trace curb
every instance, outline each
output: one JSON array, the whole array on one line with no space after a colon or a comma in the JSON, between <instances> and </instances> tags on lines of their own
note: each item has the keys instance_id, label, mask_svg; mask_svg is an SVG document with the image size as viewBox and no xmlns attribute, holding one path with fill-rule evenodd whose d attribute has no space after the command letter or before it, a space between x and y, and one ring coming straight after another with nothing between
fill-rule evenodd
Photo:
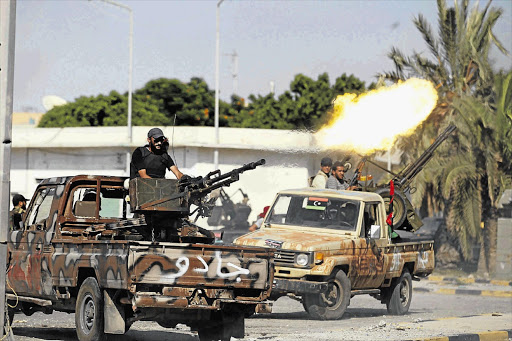
<instances>
[{"instance_id":1,"label":"curb","mask_svg":"<svg viewBox=\"0 0 512 341\"><path fill-rule=\"evenodd\" d=\"M437 289L419 288L413 288L413 291L417 292L428 293L442 294L457 295L471 295L478 296L497 297L501 297L512 298L512 291L493 291L489 290L467 289L459 289L441 288Z\"/></svg>"},{"instance_id":2,"label":"curb","mask_svg":"<svg viewBox=\"0 0 512 341\"><path fill-rule=\"evenodd\" d=\"M419 339L414 339L414 341L481 341L508 341L512 336L512 330L503 330L501 331L493 331L483 332L471 334L461 334L452 336L442 337L425 338Z\"/></svg>"},{"instance_id":3,"label":"curb","mask_svg":"<svg viewBox=\"0 0 512 341\"><path fill-rule=\"evenodd\" d=\"M430 281L443 282L448 282L463 283L468 284L472 283L491 284L499 286L512 286L512 281L502 280L490 280L470 278L460 277L451 277L431 275L426 278Z\"/></svg>"}]
</instances>

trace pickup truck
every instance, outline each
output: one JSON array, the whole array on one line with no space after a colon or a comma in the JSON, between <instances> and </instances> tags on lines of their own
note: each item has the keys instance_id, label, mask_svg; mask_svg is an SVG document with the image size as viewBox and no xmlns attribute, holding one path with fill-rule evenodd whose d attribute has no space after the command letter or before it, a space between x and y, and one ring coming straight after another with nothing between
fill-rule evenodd
<instances>
[{"instance_id":1,"label":"pickup truck","mask_svg":"<svg viewBox=\"0 0 512 341\"><path fill-rule=\"evenodd\" d=\"M213 245L213 239L202 235L184 220L167 216L175 235L167 241L156 238L152 230L153 238L148 241L140 231L150 229L143 215L127 218L129 196L124 177L83 175L45 179L39 184L23 217L23 228L9 232L6 292L9 304L17 307L9 309L11 322L15 311L31 316L36 310L49 314L56 310L75 314L76 332L79 340L103 340L107 334L124 334L136 320L155 321L164 327L173 328L178 323L186 324L199 333L200 340L229 340L231 336L244 338L244 317L258 311L269 312L268 300L273 280L273 250L253 247ZM164 185L176 188L177 180L161 179L143 179L156 190ZM188 214L186 205L181 205L179 209ZM162 207L152 206L156 213Z\"/></svg>"},{"instance_id":2,"label":"pickup truck","mask_svg":"<svg viewBox=\"0 0 512 341\"><path fill-rule=\"evenodd\" d=\"M390 230L386 222L385 202L380 194L369 192L304 188L279 192L266 217L261 229L237 238L234 243L241 246L263 246L275 248L275 276L272 299L287 295L301 299L305 310L314 318L324 320L332 320L341 318L354 295L368 294L386 304L388 312L392 314L404 314L408 311L412 297L412 280L430 275L434 268L434 256L433 241L425 241L421 242L390 238Z\"/></svg>"}]
</instances>

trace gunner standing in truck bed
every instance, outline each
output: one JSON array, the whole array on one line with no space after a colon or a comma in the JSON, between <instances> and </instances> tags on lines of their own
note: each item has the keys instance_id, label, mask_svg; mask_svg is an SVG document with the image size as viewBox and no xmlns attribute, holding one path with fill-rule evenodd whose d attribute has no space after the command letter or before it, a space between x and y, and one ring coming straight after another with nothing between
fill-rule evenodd
<instances>
[{"instance_id":1,"label":"gunner standing in truck bed","mask_svg":"<svg viewBox=\"0 0 512 341\"><path fill-rule=\"evenodd\" d=\"M177 179L180 179L183 175L167 152L165 145L167 144L167 139L160 128L153 128L148 131L147 145L138 148L133 152L130 167L130 180L137 177L146 178L164 178L167 168L175 175Z\"/></svg>"}]
</instances>

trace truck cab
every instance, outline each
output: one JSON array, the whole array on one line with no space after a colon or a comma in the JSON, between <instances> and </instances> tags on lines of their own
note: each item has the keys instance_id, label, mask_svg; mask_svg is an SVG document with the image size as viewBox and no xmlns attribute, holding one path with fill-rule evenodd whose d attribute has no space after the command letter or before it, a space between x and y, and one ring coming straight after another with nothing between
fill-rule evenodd
<instances>
[{"instance_id":1,"label":"truck cab","mask_svg":"<svg viewBox=\"0 0 512 341\"><path fill-rule=\"evenodd\" d=\"M341 318L353 295L369 294L386 304L390 313L402 314L408 311L412 296L412 279L429 275L434 269L433 241L418 242L390 238L390 228L386 222L386 206L381 196L375 193L356 191L341 191L306 188L302 189L281 191L276 197L268 213L260 230L239 237L235 241L236 245L276 247L275 258L275 278L273 292L274 299L284 295L291 295L300 297L307 312L314 317L320 319L334 319Z\"/></svg>"}]
</instances>

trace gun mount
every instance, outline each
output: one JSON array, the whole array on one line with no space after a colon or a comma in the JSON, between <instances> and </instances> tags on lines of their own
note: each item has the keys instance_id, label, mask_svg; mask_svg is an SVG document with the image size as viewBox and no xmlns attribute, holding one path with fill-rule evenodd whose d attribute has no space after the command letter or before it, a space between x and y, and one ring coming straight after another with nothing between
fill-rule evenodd
<instances>
[{"instance_id":1,"label":"gun mount","mask_svg":"<svg viewBox=\"0 0 512 341\"><path fill-rule=\"evenodd\" d=\"M265 164L265 158L255 162L251 162L224 174L219 170L212 171L205 176L194 177L184 176L181 180L165 179L151 179L137 178L130 180L129 190L131 211L138 216L143 215L149 228L137 228L138 232L147 238L169 240L174 240L173 236L178 234L192 237L198 231L210 238L214 238L210 231L201 228L188 221L187 217L197 213L195 220L200 216L209 217L215 201L207 199L208 194L217 189L230 185L238 180L241 173ZM192 211L191 208L192 204L198 207Z\"/></svg>"},{"instance_id":2,"label":"gun mount","mask_svg":"<svg viewBox=\"0 0 512 341\"><path fill-rule=\"evenodd\" d=\"M415 231L420 228L423 224L420 218L415 211L409 199L407 198L406 193L410 191L410 183L432 158L434 152L448 137L457 128L453 125L449 125L419 157L408 165L398 173L394 173L369 160L365 157L363 157L354 173L351 183L351 185L358 184L364 163L368 162L385 171L393 175L392 179L394 186L393 215L393 228L410 231ZM389 211L389 203L391 199L389 183L375 186L366 186L366 181L360 190L374 192L382 196L386 204L387 211Z\"/></svg>"}]
</instances>

